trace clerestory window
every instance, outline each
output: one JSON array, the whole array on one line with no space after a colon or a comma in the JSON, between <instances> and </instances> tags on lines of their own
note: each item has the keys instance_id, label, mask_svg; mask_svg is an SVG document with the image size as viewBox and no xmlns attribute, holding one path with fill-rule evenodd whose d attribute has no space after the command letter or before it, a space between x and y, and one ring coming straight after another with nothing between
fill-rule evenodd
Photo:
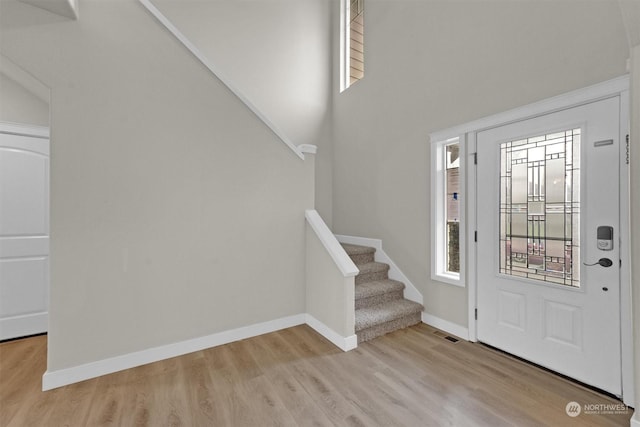
<instances>
[{"instance_id":1,"label":"clerestory window","mask_svg":"<svg viewBox=\"0 0 640 427\"><path fill-rule=\"evenodd\" d=\"M341 88L341 92L356 82L364 77L364 0L341 0Z\"/></svg>"}]
</instances>

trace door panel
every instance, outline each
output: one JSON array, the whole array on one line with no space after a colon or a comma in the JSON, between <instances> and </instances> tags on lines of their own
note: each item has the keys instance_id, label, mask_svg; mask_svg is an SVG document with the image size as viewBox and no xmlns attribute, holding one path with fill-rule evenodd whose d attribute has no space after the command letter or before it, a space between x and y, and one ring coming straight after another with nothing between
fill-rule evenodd
<instances>
[{"instance_id":1,"label":"door panel","mask_svg":"<svg viewBox=\"0 0 640 427\"><path fill-rule=\"evenodd\" d=\"M19 337L47 331L48 321L49 275L49 141L46 139L0 133L0 340Z\"/></svg>"},{"instance_id":2,"label":"door panel","mask_svg":"<svg viewBox=\"0 0 640 427\"><path fill-rule=\"evenodd\" d=\"M0 289L0 312L6 317L21 316L30 313L41 313L47 311L47 306L46 295L43 291L43 285L46 281L48 266L46 257L39 258L22 258L4 259L0 260L0 276L3 280L3 285Z\"/></svg>"},{"instance_id":3,"label":"door panel","mask_svg":"<svg viewBox=\"0 0 640 427\"><path fill-rule=\"evenodd\" d=\"M478 169L477 194L478 244L477 248L478 276L478 340L617 395L621 395L620 340L620 280L618 236L619 229L619 98L615 97L547 115L487 130L477 134ZM614 231L613 248L609 250L598 249L597 230L599 226L612 226ZM596 263L600 258L609 258L614 265L608 267L583 265Z\"/></svg>"}]
</instances>

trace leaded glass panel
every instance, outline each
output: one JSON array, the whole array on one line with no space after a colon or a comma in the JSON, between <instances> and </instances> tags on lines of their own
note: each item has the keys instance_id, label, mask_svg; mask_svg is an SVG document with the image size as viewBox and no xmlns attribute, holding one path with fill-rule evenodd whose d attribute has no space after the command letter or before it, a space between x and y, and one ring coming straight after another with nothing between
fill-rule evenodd
<instances>
[{"instance_id":1,"label":"leaded glass panel","mask_svg":"<svg viewBox=\"0 0 640 427\"><path fill-rule=\"evenodd\" d=\"M499 272L506 274L576 287L580 287L579 280L580 163L580 128L504 143L500 147L500 253Z\"/></svg>"}]
</instances>

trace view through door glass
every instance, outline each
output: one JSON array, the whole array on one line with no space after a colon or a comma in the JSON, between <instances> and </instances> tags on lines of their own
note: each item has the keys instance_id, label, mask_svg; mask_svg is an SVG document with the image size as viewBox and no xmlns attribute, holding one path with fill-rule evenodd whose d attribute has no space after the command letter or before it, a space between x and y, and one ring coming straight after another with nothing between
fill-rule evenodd
<instances>
[{"instance_id":1,"label":"view through door glass","mask_svg":"<svg viewBox=\"0 0 640 427\"><path fill-rule=\"evenodd\" d=\"M500 147L500 273L570 286L579 287L580 185L580 128L502 143Z\"/></svg>"}]
</instances>

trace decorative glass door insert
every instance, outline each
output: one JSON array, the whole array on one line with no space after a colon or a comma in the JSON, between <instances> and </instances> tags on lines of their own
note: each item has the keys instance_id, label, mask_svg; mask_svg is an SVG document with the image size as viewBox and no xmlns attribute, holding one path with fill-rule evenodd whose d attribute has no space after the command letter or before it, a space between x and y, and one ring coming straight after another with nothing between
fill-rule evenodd
<instances>
[{"instance_id":1,"label":"decorative glass door insert","mask_svg":"<svg viewBox=\"0 0 640 427\"><path fill-rule=\"evenodd\" d=\"M580 128L502 143L500 147L500 261L499 272L504 274L575 287L579 287L580 185Z\"/></svg>"}]
</instances>

